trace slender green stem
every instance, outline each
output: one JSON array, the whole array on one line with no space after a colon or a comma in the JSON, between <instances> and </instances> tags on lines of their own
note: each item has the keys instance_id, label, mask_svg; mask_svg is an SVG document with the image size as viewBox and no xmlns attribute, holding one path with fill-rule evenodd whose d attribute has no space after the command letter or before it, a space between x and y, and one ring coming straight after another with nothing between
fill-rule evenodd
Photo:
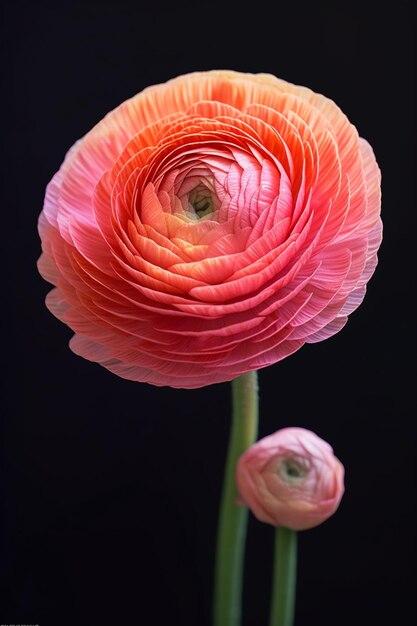
<instances>
[{"instance_id":1,"label":"slender green stem","mask_svg":"<svg viewBox=\"0 0 417 626\"><path fill-rule=\"evenodd\" d=\"M270 619L269 626L293 626L295 607L296 583L297 543L297 532L286 528L276 528L275 533L274 564Z\"/></svg>"},{"instance_id":2,"label":"slender green stem","mask_svg":"<svg viewBox=\"0 0 417 626\"><path fill-rule=\"evenodd\" d=\"M214 602L214 626L239 626L241 621L241 612L243 577L243 566L248 514L247 508L236 506L236 499L235 470L238 457L256 440L258 428L258 389L257 372L253 371L243 375L232 382L232 400L233 404L232 421L228 453L226 463L219 519L215 573Z\"/></svg>"}]
</instances>

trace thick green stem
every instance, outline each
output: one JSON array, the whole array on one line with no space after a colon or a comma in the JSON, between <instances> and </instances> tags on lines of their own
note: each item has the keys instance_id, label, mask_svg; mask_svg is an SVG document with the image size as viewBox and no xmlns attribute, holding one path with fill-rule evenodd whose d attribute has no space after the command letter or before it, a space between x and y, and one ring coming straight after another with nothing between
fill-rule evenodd
<instances>
[{"instance_id":1,"label":"thick green stem","mask_svg":"<svg viewBox=\"0 0 417 626\"><path fill-rule=\"evenodd\" d=\"M244 552L246 536L248 513L247 507L237 507L236 500L235 470L238 457L256 440L258 428L258 389L257 372L253 371L243 375L232 382L232 395L233 407L231 431L227 458L226 463L219 520L215 571L214 604L214 626L239 626L241 622L241 614Z\"/></svg>"},{"instance_id":2,"label":"thick green stem","mask_svg":"<svg viewBox=\"0 0 417 626\"><path fill-rule=\"evenodd\" d=\"M271 605L271 609L269 626L293 626L294 621L296 586L297 541L297 532L286 528L276 528L275 533L274 566Z\"/></svg>"}]
</instances>

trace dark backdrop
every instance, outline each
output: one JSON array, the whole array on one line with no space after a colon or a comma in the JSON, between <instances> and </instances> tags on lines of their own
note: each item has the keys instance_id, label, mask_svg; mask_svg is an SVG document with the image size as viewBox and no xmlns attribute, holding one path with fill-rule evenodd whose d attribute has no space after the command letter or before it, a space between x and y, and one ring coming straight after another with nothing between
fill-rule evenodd
<instances>
[{"instance_id":1,"label":"dark backdrop","mask_svg":"<svg viewBox=\"0 0 417 626\"><path fill-rule=\"evenodd\" d=\"M189 71L217 68L269 72L332 97L373 146L383 173L383 214L385 233L379 264L363 304L339 335L321 344L306 347L283 362L260 372L261 436L288 425L309 427L331 443L346 468L346 494L336 516L318 528L301 534L296 625L338 626L411 623L416 524L414 462L416 435L412 370L415 345L415 273L412 269L415 253L415 166L413 33L410 2L398 0L393 8L384 3L279 3L161 3L139 1L134 4L102 2L7 2L4 10L5 76L3 131L6 135L1 234L3 311L9 313L2 332L3 436L2 624L36 624L40 626L141 625L209 626L217 510L229 427L229 386L225 384L194 391L181 391L128 382L72 354L66 345L72 333L45 310L44 298L50 287L38 276L35 263L41 249L35 228L46 185L63 160L66 150L108 111L143 88ZM244 626L266 625L269 597L272 529L250 518Z\"/></svg>"}]
</instances>

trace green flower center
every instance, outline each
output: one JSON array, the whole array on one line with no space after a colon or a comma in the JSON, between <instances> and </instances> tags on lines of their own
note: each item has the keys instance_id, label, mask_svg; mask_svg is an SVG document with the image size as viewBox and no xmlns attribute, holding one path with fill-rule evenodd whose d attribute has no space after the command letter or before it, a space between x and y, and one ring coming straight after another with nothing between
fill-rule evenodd
<instances>
[{"instance_id":1,"label":"green flower center","mask_svg":"<svg viewBox=\"0 0 417 626\"><path fill-rule=\"evenodd\" d=\"M188 200L190 206L196 215L199 219L214 212L215 210L215 204L213 194L214 193L203 184L200 184L196 187L189 193Z\"/></svg>"},{"instance_id":2,"label":"green flower center","mask_svg":"<svg viewBox=\"0 0 417 626\"><path fill-rule=\"evenodd\" d=\"M298 482L303 480L307 475L309 471L307 467L296 460L291 458L287 458L282 460L279 469L279 474L282 479L287 482Z\"/></svg>"}]
</instances>

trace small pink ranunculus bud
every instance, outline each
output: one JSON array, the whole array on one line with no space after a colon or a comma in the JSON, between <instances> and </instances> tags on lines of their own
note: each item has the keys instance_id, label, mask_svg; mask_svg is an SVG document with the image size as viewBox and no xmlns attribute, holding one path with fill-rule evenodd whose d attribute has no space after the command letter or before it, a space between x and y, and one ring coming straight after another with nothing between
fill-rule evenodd
<instances>
[{"instance_id":1,"label":"small pink ranunculus bud","mask_svg":"<svg viewBox=\"0 0 417 626\"><path fill-rule=\"evenodd\" d=\"M285 527L295 530L303 530L317 526L333 514L338 507L344 492L344 466L334 455L332 447L314 433L306 429L293 427L282 429L260 440L246 450L237 462L236 479L239 496L238 502L249 507L257 519L275 526Z\"/></svg>"}]
</instances>

